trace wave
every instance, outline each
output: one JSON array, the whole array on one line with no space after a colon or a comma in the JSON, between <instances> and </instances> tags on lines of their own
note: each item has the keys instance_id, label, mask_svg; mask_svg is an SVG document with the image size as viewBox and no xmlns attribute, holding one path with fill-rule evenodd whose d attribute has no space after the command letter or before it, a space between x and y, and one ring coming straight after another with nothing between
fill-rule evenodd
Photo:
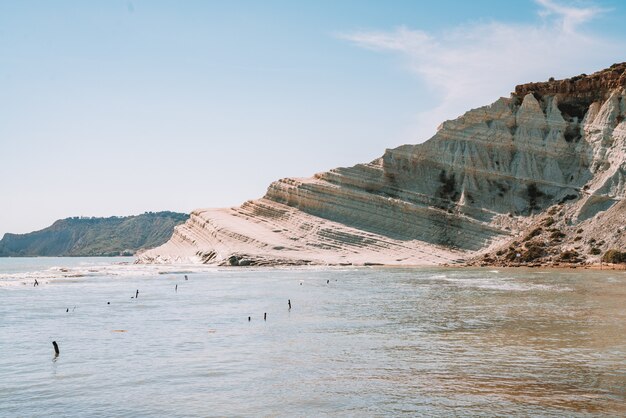
<instances>
[{"instance_id":1,"label":"wave","mask_svg":"<svg viewBox=\"0 0 626 418\"><path fill-rule=\"evenodd\" d=\"M25 284L32 284L34 280L55 281L61 281L69 279L84 278L109 277L117 278L150 276L172 274L182 275L203 272L217 271L217 268L204 265L153 265L122 263L109 264L81 262L78 266L53 266L43 269L28 271L5 273L0 273L0 287L4 287L15 286Z\"/></svg>"},{"instance_id":2,"label":"wave","mask_svg":"<svg viewBox=\"0 0 626 418\"><path fill-rule=\"evenodd\" d=\"M569 287L539 283L534 283L522 282L518 279L512 277L484 278L471 277L467 278L455 277L446 277L441 280L452 283L458 286L479 289L499 291L514 291L518 292L539 291L552 291L561 292L574 290Z\"/></svg>"}]
</instances>

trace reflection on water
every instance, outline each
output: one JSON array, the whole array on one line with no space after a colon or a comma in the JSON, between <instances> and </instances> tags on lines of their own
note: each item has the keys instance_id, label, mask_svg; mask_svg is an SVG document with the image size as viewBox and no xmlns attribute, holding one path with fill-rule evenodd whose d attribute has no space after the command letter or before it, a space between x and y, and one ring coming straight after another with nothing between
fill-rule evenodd
<instances>
[{"instance_id":1,"label":"reflection on water","mask_svg":"<svg viewBox=\"0 0 626 418\"><path fill-rule=\"evenodd\" d=\"M500 416L506 415L613 416L626 415L626 276L624 272L418 269L312 269L290 270L235 269L228 270L107 265L101 260L76 260L56 277L49 267L65 265L63 259L50 259L49 264L3 270L0 311L0 416L84 415L149 416L351 415ZM36 288L20 284L45 275L44 284ZM59 342L60 355L52 360L52 340ZM79 270L90 274L67 279ZM139 299L131 299L139 288Z\"/></svg>"}]
</instances>

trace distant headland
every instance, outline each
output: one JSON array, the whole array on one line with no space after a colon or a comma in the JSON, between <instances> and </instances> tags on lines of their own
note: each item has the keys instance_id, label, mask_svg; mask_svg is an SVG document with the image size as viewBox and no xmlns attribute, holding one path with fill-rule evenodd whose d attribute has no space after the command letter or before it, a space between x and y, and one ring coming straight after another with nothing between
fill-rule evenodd
<instances>
[{"instance_id":1,"label":"distant headland","mask_svg":"<svg viewBox=\"0 0 626 418\"><path fill-rule=\"evenodd\" d=\"M162 212L147 212L141 215L120 217L114 216L105 218L93 217L72 217L56 221L50 226L41 230L24 234L16 234L6 233L0 242L0 257L61 256L105 256L134 255L139 251L159 246L168 240L172 234L174 227L186 221L190 215L174 212L164 211Z\"/></svg>"}]
</instances>

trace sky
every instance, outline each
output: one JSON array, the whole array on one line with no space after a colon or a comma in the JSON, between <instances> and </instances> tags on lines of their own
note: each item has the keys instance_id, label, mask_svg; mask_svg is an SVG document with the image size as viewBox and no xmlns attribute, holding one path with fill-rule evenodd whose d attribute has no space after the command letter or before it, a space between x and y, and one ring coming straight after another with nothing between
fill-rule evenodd
<instances>
[{"instance_id":1,"label":"sky","mask_svg":"<svg viewBox=\"0 0 626 418\"><path fill-rule=\"evenodd\" d=\"M196 208L237 206L247 200L262 197L271 181L286 177L305 177L336 167L371 161L382 155L385 149L408 143L420 143L432 136L441 122L510 94L516 84L591 73L626 59L626 4L620 0L405 1L399 0L222 1L96 0L90 1L0 0L0 235L42 229L57 219L75 216L121 216L161 210L188 212Z\"/></svg>"}]
</instances>

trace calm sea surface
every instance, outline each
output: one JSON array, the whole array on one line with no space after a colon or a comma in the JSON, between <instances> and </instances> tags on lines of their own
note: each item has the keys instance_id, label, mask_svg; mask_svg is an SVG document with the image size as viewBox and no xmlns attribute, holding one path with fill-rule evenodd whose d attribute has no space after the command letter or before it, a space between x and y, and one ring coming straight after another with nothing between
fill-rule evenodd
<instances>
[{"instance_id":1,"label":"calm sea surface","mask_svg":"<svg viewBox=\"0 0 626 418\"><path fill-rule=\"evenodd\" d=\"M624 416L626 412L626 271L577 271L344 268L340 269L213 269L189 266L137 266L122 258L36 258L32 259L0 259L0 416L372 416ZM58 341L60 356L54 357L52 341Z\"/></svg>"}]
</instances>

